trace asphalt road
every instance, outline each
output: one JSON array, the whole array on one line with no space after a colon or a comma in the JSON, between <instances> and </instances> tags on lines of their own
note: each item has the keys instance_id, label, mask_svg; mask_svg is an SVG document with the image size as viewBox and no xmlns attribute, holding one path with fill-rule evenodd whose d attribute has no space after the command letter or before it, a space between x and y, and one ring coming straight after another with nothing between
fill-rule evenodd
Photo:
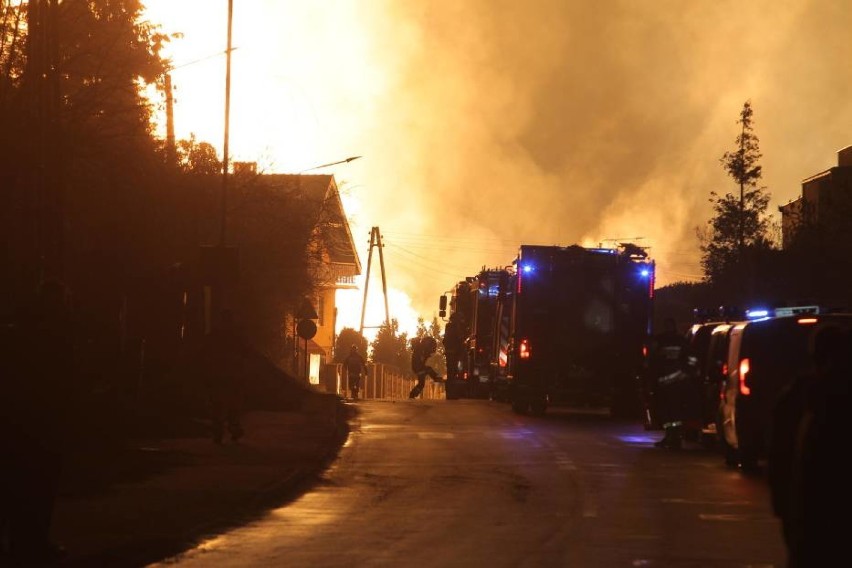
<instances>
[{"instance_id":1,"label":"asphalt road","mask_svg":"<svg viewBox=\"0 0 852 568\"><path fill-rule=\"evenodd\" d=\"M152 566L264 566L319 567L327 566L510 567L566 566L577 567L783 567L785 555L779 525L771 513L766 480L726 468L719 453L694 445L677 452L653 448L659 432L645 432L640 424L614 422L605 415L559 410L540 418L514 415L504 404L482 400L360 402L348 441L320 483L298 499L245 526L212 538L186 553Z\"/></svg>"}]
</instances>

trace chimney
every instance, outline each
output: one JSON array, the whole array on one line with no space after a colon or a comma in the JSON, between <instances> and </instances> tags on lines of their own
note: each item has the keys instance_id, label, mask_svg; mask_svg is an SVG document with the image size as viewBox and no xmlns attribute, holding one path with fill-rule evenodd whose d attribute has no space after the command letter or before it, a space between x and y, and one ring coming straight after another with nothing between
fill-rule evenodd
<instances>
[{"instance_id":1,"label":"chimney","mask_svg":"<svg viewBox=\"0 0 852 568\"><path fill-rule=\"evenodd\" d=\"M255 175L257 172L257 162L246 162L233 162L233 173L236 175Z\"/></svg>"},{"instance_id":2,"label":"chimney","mask_svg":"<svg viewBox=\"0 0 852 568\"><path fill-rule=\"evenodd\" d=\"M852 167L852 146L848 146L838 151L838 167Z\"/></svg>"}]
</instances>

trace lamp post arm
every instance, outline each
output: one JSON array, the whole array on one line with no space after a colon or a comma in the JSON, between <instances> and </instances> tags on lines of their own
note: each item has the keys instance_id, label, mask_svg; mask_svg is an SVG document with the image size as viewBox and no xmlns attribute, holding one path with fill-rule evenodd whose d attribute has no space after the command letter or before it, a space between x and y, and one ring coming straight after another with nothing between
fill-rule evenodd
<instances>
[{"instance_id":1,"label":"lamp post arm","mask_svg":"<svg viewBox=\"0 0 852 568\"><path fill-rule=\"evenodd\" d=\"M346 159L333 162L316 166L302 170L298 173L301 173L339 164L348 163L357 159L361 158L361 156L353 156Z\"/></svg>"}]
</instances>

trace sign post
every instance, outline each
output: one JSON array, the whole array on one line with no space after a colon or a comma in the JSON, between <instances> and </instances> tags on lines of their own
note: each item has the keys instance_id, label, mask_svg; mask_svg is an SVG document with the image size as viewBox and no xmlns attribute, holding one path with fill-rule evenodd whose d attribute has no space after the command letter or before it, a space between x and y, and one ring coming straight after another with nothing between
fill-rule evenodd
<instances>
[{"instance_id":1,"label":"sign post","mask_svg":"<svg viewBox=\"0 0 852 568\"><path fill-rule=\"evenodd\" d=\"M304 341L304 370L306 382L310 384L310 373L308 359L308 341L316 335L317 329L316 323L312 320L318 319L318 314L309 300L305 297L296 315L299 320L296 329L298 334Z\"/></svg>"}]
</instances>

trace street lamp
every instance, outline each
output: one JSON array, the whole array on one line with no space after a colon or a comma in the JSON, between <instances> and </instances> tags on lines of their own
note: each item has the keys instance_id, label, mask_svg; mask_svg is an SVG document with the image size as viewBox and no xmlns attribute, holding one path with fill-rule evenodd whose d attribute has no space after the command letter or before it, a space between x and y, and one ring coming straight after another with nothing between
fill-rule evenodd
<instances>
[{"instance_id":1,"label":"street lamp","mask_svg":"<svg viewBox=\"0 0 852 568\"><path fill-rule=\"evenodd\" d=\"M353 156L346 159L324 164L305 169L298 172L298 174L334 165L342 164L351 162L362 157L363 156Z\"/></svg>"}]
</instances>

